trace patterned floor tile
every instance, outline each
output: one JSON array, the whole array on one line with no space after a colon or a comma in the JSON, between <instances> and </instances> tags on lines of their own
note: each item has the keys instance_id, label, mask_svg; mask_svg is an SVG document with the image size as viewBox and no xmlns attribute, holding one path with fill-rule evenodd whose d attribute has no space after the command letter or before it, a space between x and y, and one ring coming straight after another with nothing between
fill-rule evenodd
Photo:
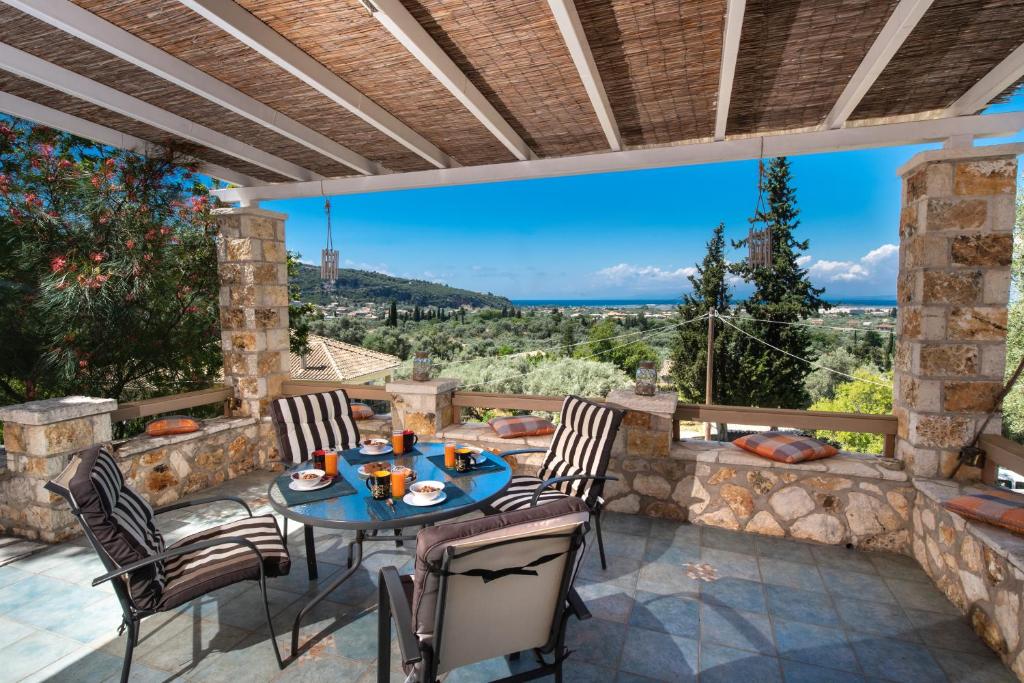
<instances>
[{"instance_id":1,"label":"patterned floor tile","mask_svg":"<svg viewBox=\"0 0 1024 683\"><path fill-rule=\"evenodd\" d=\"M616 532L646 536L650 534L652 523L651 518L638 515L610 512L603 512L601 520L602 530Z\"/></svg>"},{"instance_id":2,"label":"patterned floor tile","mask_svg":"<svg viewBox=\"0 0 1024 683\"><path fill-rule=\"evenodd\" d=\"M818 665L827 663L829 667L856 673L860 672L854 653L847 641L845 634L840 630L813 625L775 619L773 625L780 658Z\"/></svg>"},{"instance_id":3,"label":"patterned floor tile","mask_svg":"<svg viewBox=\"0 0 1024 683\"><path fill-rule=\"evenodd\" d=\"M700 631L700 603L693 599L642 592L638 592L629 619L630 625L692 638L698 638Z\"/></svg>"},{"instance_id":4,"label":"patterned floor tile","mask_svg":"<svg viewBox=\"0 0 1024 683\"><path fill-rule=\"evenodd\" d=\"M720 607L713 607L704 604L701 608L701 626L700 635L701 643L713 643L743 650L752 651L768 655L775 655L776 651L771 624L766 615Z\"/></svg>"},{"instance_id":5,"label":"patterned floor tile","mask_svg":"<svg viewBox=\"0 0 1024 683\"><path fill-rule=\"evenodd\" d=\"M916 630L921 641L931 647L990 657L992 653L962 615L949 615L917 610L909 609L905 611Z\"/></svg>"},{"instance_id":6,"label":"patterned floor tile","mask_svg":"<svg viewBox=\"0 0 1024 683\"><path fill-rule=\"evenodd\" d=\"M593 618L582 623L570 618L567 630L566 646L575 652L572 657L605 668L614 669L618 668L627 629L625 625Z\"/></svg>"},{"instance_id":7,"label":"patterned floor tile","mask_svg":"<svg viewBox=\"0 0 1024 683\"><path fill-rule=\"evenodd\" d=\"M918 683L945 682L948 678L934 658L924 646L914 643L888 638L880 637L869 639L851 638L853 648L860 664L867 675L885 680Z\"/></svg>"},{"instance_id":8,"label":"patterned floor tile","mask_svg":"<svg viewBox=\"0 0 1024 683\"><path fill-rule=\"evenodd\" d=\"M818 565L824 567L832 567L846 571L853 571L870 574L877 574L877 570L865 553L842 546L825 546L813 545L811 551Z\"/></svg>"},{"instance_id":9,"label":"patterned floor tile","mask_svg":"<svg viewBox=\"0 0 1024 683\"><path fill-rule=\"evenodd\" d=\"M714 607L724 607L742 611L765 613L767 609L762 583L733 578L724 578L711 582L702 583L700 589L701 601L706 605Z\"/></svg>"},{"instance_id":10,"label":"patterned floor tile","mask_svg":"<svg viewBox=\"0 0 1024 683\"><path fill-rule=\"evenodd\" d=\"M700 562L701 548L697 543L682 543L675 539L650 537L647 541L643 558L645 562L663 562L680 566L687 563Z\"/></svg>"},{"instance_id":11,"label":"patterned floor tile","mask_svg":"<svg viewBox=\"0 0 1024 683\"><path fill-rule=\"evenodd\" d=\"M865 679L858 674L830 669L790 660L781 660L783 675L785 683L864 683Z\"/></svg>"},{"instance_id":12,"label":"patterned floor tile","mask_svg":"<svg viewBox=\"0 0 1024 683\"><path fill-rule=\"evenodd\" d=\"M836 628L841 626L840 618L833 606L832 599L825 593L803 590L781 586L767 585L766 590L769 612L772 616L790 621L794 621Z\"/></svg>"},{"instance_id":13,"label":"patterned floor tile","mask_svg":"<svg viewBox=\"0 0 1024 683\"><path fill-rule=\"evenodd\" d=\"M637 558L643 556L648 539L647 535L639 535L609 531L604 531L603 534L604 545L606 556L617 556L631 558Z\"/></svg>"},{"instance_id":14,"label":"patterned floor tile","mask_svg":"<svg viewBox=\"0 0 1024 683\"><path fill-rule=\"evenodd\" d=\"M755 544L756 535L724 530L705 526L702 530L702 547L724 550L752 555L756 554Z\"/></svg>"},{"instance_id":15,"label":"patterned floor tile","mask_svg":"<svg viewBox=\"0 0 1024 683\"><path fill-rule=\"evenodd\" d=\"M38 671L82 647L80 643L51 633L36 631L19 639L0 649L0 662L2 662L2 672L5 680L17 681Z\"/></svg>"},{"instance_id":16,"label":"patterned floor tile","mask_svg":"<svg viewBox=\"0 0 1024 683\"><path fill-rule=\"evenodd\" d=\"M702 547L701 552L701 561L714 567L719 577L730 577L755 581L761 581L761 576L756 556L749 554L714 548Z\"/></svg>"},{"instance_id":17,"label":"patterned floor tile","mask_svg":"<svg viewBox=\"0 0 1024 683\"><path fill-rule=\"evenodd\" d=\"M639 628L630 628L627 634L620 665L622 671L636 674L657 680L684 683L695 681L698 668L698 640Z\"/></svg>"},{"instance_id":18,"label":"patterned floor tile","mask_svg":"<svg viewBox=\"0 0 1024 683\"><path fill-rule=\"evenodd\" d=\"M909 641L919 641L917 633L904 611L897 605L874 602L853 597L833 597L833 602L844 626L849 629L869 634L884 635Z\"/></svg>"},{"instance_id":19,"label":"patterned floor tile","mask_svg":"<svg viewBox=\"0 0 1024 683\"><path fill-rule=\"evenodd\" d=\"M758 537L755 542L757 554L761 557L777 559L815 565L816 561L811 551L811 545L788 539L765 537Z\"/></svg>"},{"instance_id":20,"label":"patterned floor tile","mask_svg":"<svg viewBox=\"0 0 1024 683\"><path fill-rule=\"evenodd\" d=\"M636 585L637 590L666 595L674 595L696 597L698 593L698 586L700 582L687 575L686 570L683 566L660 562L652 562L644 565L640 569Z\"/></svg>"},{"instance_id":21,"label":"patterned floor tile","mask_svg":"<svg viewBox=\"0 0 1024 683\"><path fill-rule=\"evenodd\" d=\"M777 658L752 653L712 644L702 644L700 654L700 683L734 683L738 681L754 681L766 683L781 682L780 664Z\"/></svg>"},{"instance_id":22,"label":"patterned floor tile","mask_svg":"<svg viewBox=\"0 0 1024 683\"><path fill-rule=\"evenodd\" d=\"M856 596L871 601L895 604L896 600L889 588L881 577L858 572L852 572L830 567L821 567L820 571L825 585L828 591L835 596Z\"/></svg>"},{"instance_id":23,"label":"patterned floor tile","mask_svg":"<svg viewBox=\"0 0 1024 683\"><path fill-rule=\"evenodd\" d=\"M612 583L600 583L581 580L577 580L575 586L577 591L589 610L596 618L625 624L629 619L634 607L634 591L622 588Z\"/></svg>"},{"instance_id":24,"label":"patterned floor tile","mask_svg":"<svg viewBox=\"0 0 1024 683\"><path fill-rule=\"evenodd\" d=\"M933 584L926 584L921 582L887 578L885 580L899 604L905 608L922 610L954 615L960 615L958 608L949 601L942 592L937 589Z\"/></svg>"},{"instance_id":25,"label":"patterned floor tile","mask_svg":"<svg viewBox=\"0 0 1024 683\"><path fill-rule=\"evenodd\" d=\"M808 591L825 592L825 587L817 566L805 563L766 557L760 557L759 562L761 574L764 583L790 587Z\"/></svg>"},{"instance_id":26,"label":"patterned floor tile","mask_svg":"<svg viewBox=\"0 0 1024 683\"><path fill-rule=\"evenodd\" d=\"M1018 680L999 660L990 656L982 656L970 655L959 652L930 648L933 656L948 676L951 683L1014 683Z\"/></svg>"}]
</instances>

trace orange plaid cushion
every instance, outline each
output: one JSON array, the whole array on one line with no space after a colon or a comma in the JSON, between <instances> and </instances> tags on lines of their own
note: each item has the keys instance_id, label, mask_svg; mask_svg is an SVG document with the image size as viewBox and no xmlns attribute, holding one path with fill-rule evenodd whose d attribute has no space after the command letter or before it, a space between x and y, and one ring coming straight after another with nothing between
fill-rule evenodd
<instances>
[{"instance_id":1,"label":"orange plaid cushion","mask_svg":"<svg viewBox=\"0 0 1024 683\"><path fill-rule=\"evenodd\" d=\"M500 417L492 418L488 423L500 438L511 438L552 434L555 430L554 424L548 420L529 415L523 416Z\"/></svg>"},{"instance_id":2,"label":"orange plaid cushion","mask_svg":"<svg viewBox=\"0 0 1024 683\"><path fill-rule=\"evenodd\" d=\"M361 403L351 403L350 405L352 412L352 416L354 420L365 420L374 417L375 414L372 408L365 404Z\"/></svg>"},{"instance_id":3,"label":"orange plaid cushion","mask_svg":"<svg viewBox=\"0 0 1024 683\"><path fill-rule=\"evenodd\" d=\"M830 445L808 437L769 431L741 437L733 441L734 445L762 457L780 462L791 464L830 457L838 453L837 449Z\"/></svg>"},{"instance_id":4,"label":"orange plaid cushion","mask_svg":"<svg viewBox=\"0 0 1024 683\"><path fill-rule=\"evenodd\" d=\"M996 487L986 487L985 491L959 496L944 503L945 508L966 518L1001 527L1017 534L1024 534L1024 495Z\"/></svg>"}]
</instances>

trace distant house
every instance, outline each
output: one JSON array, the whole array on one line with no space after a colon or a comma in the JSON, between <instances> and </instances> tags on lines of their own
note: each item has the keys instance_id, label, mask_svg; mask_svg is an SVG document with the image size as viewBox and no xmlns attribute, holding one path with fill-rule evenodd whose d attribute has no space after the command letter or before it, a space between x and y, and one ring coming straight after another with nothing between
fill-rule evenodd
<instances>
[{"instance_id":1,"label":"distant house","mask_svg":"<svg viewBox=\"0 0 1024 683\"><path fill-rule=\"evenodd\" d=\"M379 379L386 379L401 365L401 359L395 356L371 350L318 335L310 334L308 338L308 352L300 356L291 353L290 364L291 377L296 380L319 381L331 381L351 383L366 383Z\"/></svg>"}]
</instances>

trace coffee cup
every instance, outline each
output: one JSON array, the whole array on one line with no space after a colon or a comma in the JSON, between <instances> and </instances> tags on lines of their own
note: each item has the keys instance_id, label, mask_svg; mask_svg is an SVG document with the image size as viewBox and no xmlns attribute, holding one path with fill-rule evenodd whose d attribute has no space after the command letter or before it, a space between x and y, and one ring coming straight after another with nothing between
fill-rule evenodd
<instances>
[{"instance_id":1,"label":"coffee cup","mask_svg":"<svg viewBox=\"0 0 1024 683\"><path fill-rule=\"evenodd\" d=\"M365 481L365 485L369 490L372 498L376 500L383 500L391 497L391 472L386 470L381 470L372 473Z\"/></svg>"},{"instance_id":2,"label":"coffee cup","mask_svg":"<svg viewBox=\"0 0 1024 683\"><path fill-rule=\"evenodd\" d=\"M475 454L469 449L457 449L455 455L455 465L454 469L458 472L468 472L475 468L476 464Z\"/></svg>"}]
</instances>

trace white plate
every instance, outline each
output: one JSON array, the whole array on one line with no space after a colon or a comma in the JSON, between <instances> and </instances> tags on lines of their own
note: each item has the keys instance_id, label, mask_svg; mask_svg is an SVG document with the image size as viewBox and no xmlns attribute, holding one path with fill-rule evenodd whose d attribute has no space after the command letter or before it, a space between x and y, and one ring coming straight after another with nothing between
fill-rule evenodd
<instances>
[{"instance_id":1,"label":"white plate","mask_svg":"<svg viewBox=\"0 0 1024 683\"><path fill-rule=\"evenodd\" d=\"M320 481L317 485L310 487L297 487L295 481L289 482L289 488L294 491L301 492L318 490L328 486L334 481L331 479Z\"/></svg>"},{"instance_id":2,"label":"white plate","mask_svg":"<svg viewBox=\"0 0 1024 683\"><path fill-rule=\"evenodd\" d=\"M439 495L439 496L427 502L418 502L414 497L412 493L409 493L404 496L402 500L408 505L418 507L426 507L435 505L445 501L447 497L445 492L443 490Z\"/></svg>"},{"instance_id":3,"label":"white plate","mask_svg":"<svg viewBox=\"0 0 1024 683\"><path fill-rule=\"evenodd\" d=\"M364 455L371 456L379 456L386 455L393 452L393 447L388 444L382 451L374 452L368 452L364 446L359 449L359 453Z\"/></svg>"}]
</instances>

